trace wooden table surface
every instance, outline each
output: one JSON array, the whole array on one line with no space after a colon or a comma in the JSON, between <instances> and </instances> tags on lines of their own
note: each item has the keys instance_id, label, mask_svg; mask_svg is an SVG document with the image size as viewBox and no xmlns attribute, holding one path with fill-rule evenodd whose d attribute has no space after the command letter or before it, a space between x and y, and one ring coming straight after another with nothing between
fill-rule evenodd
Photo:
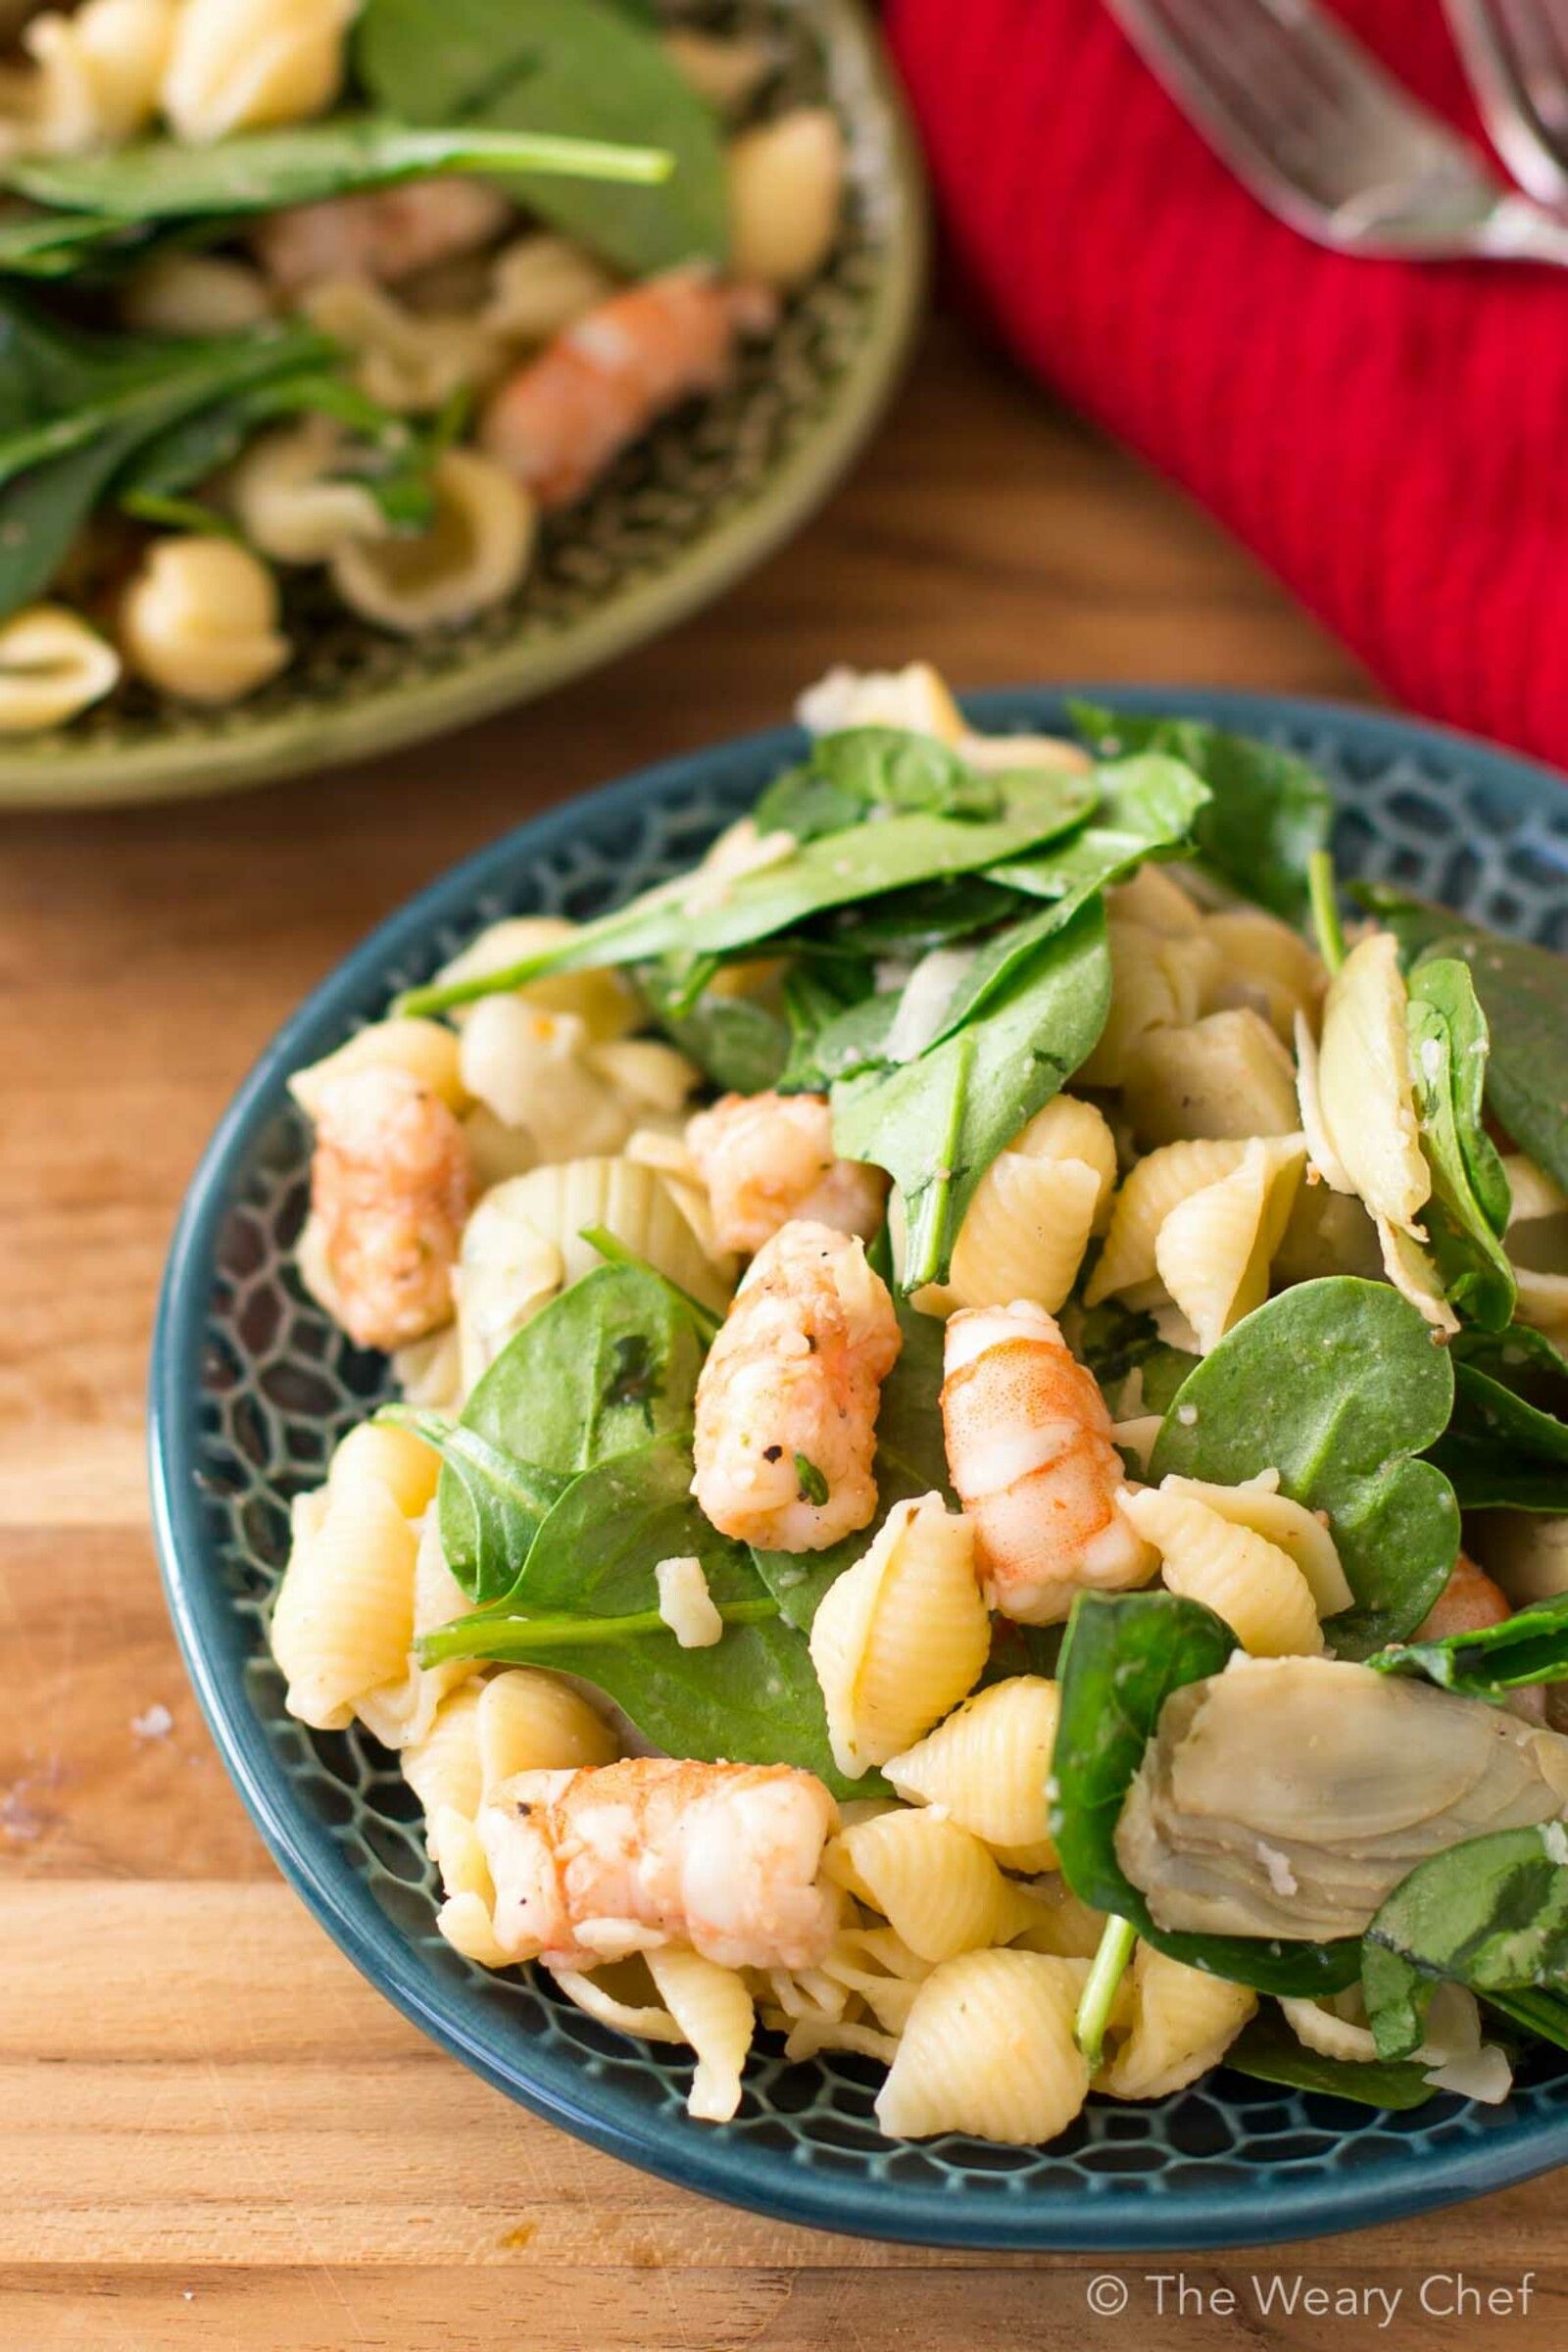
<instances>
[{"instance_id":1,"label":"wooden table surface","mask_svg":"<svg viewBox=\"0 0 1568 2352\"><path fill-rule=\"evenodd\" d=\"M696 2200L591 2152L515 2108L419 2037L348 1965L280 1881L227 1783L182 1676L157 1584L141 1464L143 1377L156 1284L179 1196L221 1104L274 1026L377 918L455 858L544 806L642 761L783 716L796 690L835 660L882 665L927 655L962 686L1061 676L1216 682L1364 698L1357 669L1200 515L1050 404L956 323L938 322L879 442L816 522L712 613L542 705L368 769L169 811L5 819L0 834L0 1608L5 1696L0 1708L0 2348L121 2352L406 2352L528 2344L531 2352L863 2352L1081 2347L1127 2337L1085 2306L1088 2280L1119 2267L1139 2341L1207 2352L1241 2328L1256 2345L1553 2346L1568 2341L1560 2191L1546 2180L1414 2223L1265 2255L1132 2262L927 2254L811 2233ZM1358 2317L1258 2306L1269 2280L1361 2297ZM1535 2270L1529 2311L1484 2302Z\"/></svg>"}]
</instances>

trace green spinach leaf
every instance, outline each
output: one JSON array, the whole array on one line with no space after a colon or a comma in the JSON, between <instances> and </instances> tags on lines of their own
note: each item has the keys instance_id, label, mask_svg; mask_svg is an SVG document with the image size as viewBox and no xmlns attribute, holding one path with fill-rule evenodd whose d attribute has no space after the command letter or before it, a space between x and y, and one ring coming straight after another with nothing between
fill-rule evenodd
<instances>
[{"instance_id":1,"label":"green spinach leaf","mask_svg":"<svg viewBox=\"0 0 1568 2352\"><path fill-rule=\"evenodd\" d=\"M1110 1299L1081 1313L1069 1336L1075 1351L1093 1372L1118 1421L1139 1413L1164 1413L1200 1359L1162 1341L1152 1313L1130 1308L1120 1299ZM1130 1399L1126 1389L1135 1371L1142 1375L1138 1391Z\"/></svg>"},{"instance_id":2,"label":"green spinach leaf","mask_svg":"<svg viewBox=\"0 0 1568 2352\"><path fill-rule=\"evenodd\" d=\"M275 375L318 365L332 349L308 328L268 327L220 340L156 343L58 332L0 295L0 616L24 605L48 587L88 514L140 446L197 412Z\"/></svg>"},{"instance_id":3,"label":"green spinach leaf","mask_svg":"<svg viewBox=\"0 0 1568 2352\"><path fill-rule=\"evenodd\" d=\"M945 1276L964 1211L984 1172L1031 1116L1055 1095L1092 1052L1109 1008L1110 971L1103 913L1093 898L1040 945L975 1020L907 1062L839 1081L831 1092L835 1148L843 1155L886 1168L903 1195L908 1231L904 1285L908 1292Z\"/></svg>"},{"instance_id":4,"label":"green spinach leaf","mask_svg":"<svg viewBox=\"0 0 1568 2352\"><path fill-rule=\"evenodd\" d=\"M634 278L697 258L722 266L728 251L727 192L722 148L712 112L682 78L654 30L594 0L368 0L356 31L359 75L374 101L407 122L478 122L493 128L652 144L673 159L674 172L658 188L611 187L519 172L512 183L520 202Z\"/></svg>"},{"instance_id":5,"label":"green spinach leaf","mask_svg":"<svg viewBox=\"0 0 1568 2352\"><path fill-rule=\"evenodd\" d=\"M679 876L624 907L583 926L571 941L496 973L409 991L399 1003L405 1012L429 1012L516 987L551 973L642 962L673 952L726 954L767 940L824 910L925 881L971 872L1069 830L1082 819L1094 798L1094 784L1080 776L1004 777L1005 807L995 820L956 820L926 814L893 815L842 838L830 836L804 844L793 855L735 878L721 893L710 898L692 874Z\"/></svg>"},{"instance_id":6,"label":"green spinach leaf","mask_svg":"<svg viewBox=\"0 0 1568 2352\"><path fill-rule=\"evenodd\" d=\"M1443 1436L1453 1405L1453 1369L1418 1312L1388 1285L1340 1275L1292 1287L1244 1319L1187 1378L1165 1417L1150 1467L1152 1480L1173 1473L1232 1485L1272 1467L1280 1472L1282 1491L1310 1509L1325 1510L1356 1605L1328 1622L1326 1632L1337 1654L1357 1659L1415 1631L1441 1592L1458 1552L1459 1517L1452 1487L1431 1462L1413 1459Z\"/></svg>"},{"instance_id":7,"label":"green spinach leaf","mask_svg":"<svg viewBox=\"0 0 1568 2352\"><path fill-rule=\"evenodd\" d=\"M935 949L958 944L1019 912L1019 891L975 874L914 887L888 895L863 907L852 906L836 911L805 934L799 944L812 949L827 948L838 956L868 960L899 959L913 963Z\"/></svg>"},{"instance_id":8,"label":"green spinach leaf","mask_svg":"<svg viewBox=\"0 0 1568 2352\"><path fill-rule=\"evenodd\" d=\"M1152 717L1077 703L1069 706L1075 725L1101 757L1158 752L1185 761L1207 785L1211 798L1195 822L1198 851L1205 864L1238 892L1295 923L1303 921L1308 907L1307 870L1310 855L1327 847L1333 823L1333 802L1328 786L1307 761L1281 748L1191 719Z\"/></svg>"},{"instance_id":9,"label":"green spinach leaf","mask_svg":"<svg viewBox=\"0 0 1568 2352\"><path fill-rule=\"evenodd\" d=\"M1568 1359L1546 1335L1517 1324L1501 1334L1462 1331L1452 1343L1456 1388L1455 1411L1448 1430L1432 1455L1451 1480L1462 1508L1516 1507L1545 1511L1568 1511Z\"/></svg>"},{"instance_id":10,"label":"green spinach leaf","mask_svg":"<svg viewBox=\"0 0 1568 2352\"><path fill-rule=\"evenodd\" d=\"M0 182L43 206L133 222L212 215L238 216L314 202L433 174L457 172L565 174L642 185L655 185L669 174L670 158L654 148L466 124L460 127L426 126L370 117L341 117L287 128L244 133L202 147L164 138L149 138L127 146L73 156L16 156L0 164Z\"/></svg>"},{"instance_id":11,"label":"green spinach leaf","mask_svg":"<svg viewBox=\"0 0 1568 2352\"><path fill-rule=\"evenodd\" d=\"M1511 1202L1501 1158L1484 1128L1482 1104L1490 1040L1467 964L1456 957L1424 959L1410 975L1406 1012L1412 1081L1423 1150L1432 1172L1434 1193L1422 1216L1445 1290L1456 1312L1489 1330L1499 1331L1510 1323L1517 1298L1515 1277L1502 1243Z\"/></svg>"},{"instance_id":12,"label":"green spinach leaf","mask_svg":"<svg viewBox=\"0 0 1568 2352\"><path fill-rule=\"evenodd\" d=\"M1004 807L1000 781L971 769L958 754L932 736L889 726L863 726L818 737L805 760L776 779L761 796L753 814L760 833L785 829L804 842L847 830L880 814L922 812L957 818L996 819Z\"/></svg>"},{"instance_id":13,"label":"green spinach leaf","mask_svg":"<svg viewBox=\"0 0 1568 2352\"><path fill-rule=\"evenodd\" d=\"M1374 1653L1366 1663L1382 1673L1423 1676L1439 1686L1465 1695L1500 1703L1512 1690L1568 1681L1568 1593L1523 1605L1504 1621L1467 1634L1395 1644Z\"/></svg>"},{"instance_id":14,"label":"green spinach leaf","mask_svg":"<svg viewBox=\"0 0 1568 2352\"><path fill-rule=\"evenodd\" d=\"M470 1598L487 1605L505 1597L522 1572L540 1528L570 1483L568 1477L544 1468L495 1445L480 1432L426 1409L401 1403L381 1406L375 1420L413 1431L442 1455L442 1546L454 1578Z\"/></svg>"},{"instance_id":15,"label":"green spinach leaf","mask_svg":"<svg viewBox=\"0 0 1568 2352\"><path fill-rule=\"evenodd\" d=\"M1453 1981L1489 1997L1507 2015L1517 2014L1507 1996L1541 1986L1552 1993L1568 1983L1568 1833L1560 1822L1486 1835L1449 1848L1418 1865L1388 1896L1367 1930L1362 1983L1379 2056L1404 2059L1419 2045L1426 2009L1437 1982ZM1568 2002L1542 2006L1542 2017L1568 2022ZM1537 2005L1526 2001L1521 2023Z\"/></svg>"},{"instance_id":16,"label":"green spinach leaf","mask_svg":"<svg viewBox=\"0 0 1568 2352\"><path fill-rule=\"evenodd\" d=\"M704 984L691 993L685 968L693 959L673 955L633 966L631 976L656 1025L721 1090L754 1095L776 1085L788 1056L789 1037L785 1023L769 1005L751 996L727 996ZM716 960L703 959L709 970L716 969Z\"/></svg>"},{"instance_id":17,"label":"green spinach leaf","mask_svg":"<svg viewBox=\"0 0 1568 2352\"><path fill-rule=\"evenodd\" d=\"M1339 2098L1390 2112L1407 2111L1427 2102L1437 2094L1419 2065L1388 2061L1344 2061L1322 2055L1305 2047L1276 2013L1255 2016L1224 2054L1223 2065L1250 2078Z\"/></svg>"},{"instance_id":18,"label":"green spinach leaf","mask_svg":"<svg viewBox=\"0 0 1568 2352\"><path fill-rule=\"evenodd\" d=\"M1407 966L1434 957L1460 956L1469 966L1492 1038L1486 1080L1486 1100L1508 1136L1560 1185L1568 1186L1568 959L1544 948L1500 936L1390 885L1354 885L1353 895L1396 933Z\"/></svg>"},{"instance_id":19,"label":"green spinach leaf","mask_svg":"<svg viewBox=\"0 0 1568 2352\"><path fill-rule=\"evenodd\" d=\"M1277 1993L1314 1995L1341 1989L1355 1980L1359 1945L1351 1938L1325 1945L1235 1936L1167 1934L1154 1924L1144 1896L1122 1871L1113 1843L1118 1819L1166 1698L1176 1690L1220 1673L1239 1644L1222 1619L1200 1604L1163 1592L1115 1596L1081 1594L1074 1605L1059 1662L1060 1712L1052 1762L1051 1829L1067 1882L1082 1900L1132 1924L1158 1951L1235 1983Z\"/></svg>"},{"instance_id":20,"label":"green spinach leaf","mask_svg":"<svg viewBox=\"0 0 1568 2352\"><path fill-rule=\"evenodd\" d=\"M821 1694L803 1635L780 1621L747 1551L713 1530L692 1498L690 1433L668 1433L639 1449L605 1460L572 1481L540 1529L523 1572L500 1612L456 1620L424 1641L424 1659L519 1655L538 1636L523 1629L545 1619L552 1668L580 1675L608 1694L657 1748L689 1758L791 1763L817 1774L838 1793L862 1793L883 1786L877 1776L852 1784L836 1771L829 1748ZM647 1617L658 1609L657 1563L666 1558L690 1555L701 1560L711 1597L721 1610L744 1603L744 1615L710 1647L684 1650L666 1629L647 1630ZM603 1621L641 1620L641 1628L606 1638ZM580 1641L571 1641L563 1619L585 1620Z\"/></svg>"}]
</instances>

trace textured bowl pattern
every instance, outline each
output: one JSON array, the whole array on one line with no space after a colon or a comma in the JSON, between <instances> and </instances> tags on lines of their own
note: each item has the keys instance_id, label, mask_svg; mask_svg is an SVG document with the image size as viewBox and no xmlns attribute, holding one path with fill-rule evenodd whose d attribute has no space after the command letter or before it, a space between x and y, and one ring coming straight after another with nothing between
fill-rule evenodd
<instances>
[{"instance_id":1,"label":"textured bowl pattern","mask_svg":"<svg viewBox=\"0 0 1568 2352\"><path fill-rule=\"evenodd\" d=\"M289 576L285 624L299 651L288 668L261 692L223 710L203 711L131 684L70 727L30 741L0 743L0 804L67 804L211 792L404 744L546 690L673 623L760 558L817 503L871 426L894 380L917 307L925 247L919 174L898 104L858 0L731 0L729 5L666 8L671 20L766 37L780 60L765 88L765 112L826 101L840 117L850 151L845 225L826 269L788 306L774 334L744 349L730 387L668 417L616 464L586 501L546 523L534 566L514 597L462 628L413 640L392 637L346 612L316 572Z\"/></svg>"},{"instance_id":2,"label":"textured bowl pattern","mask_svg":"<svg viewBox=\"0 0 1568 2352\"><path fill-rule=\"evenodd\" d=\"M1445 2095L1413 2114L1382 2115L1223 2075L1176 2096L1137 2108L1095 2101L1063 2139L1044 2150L994 2147L955 2135L916 2145L888 2144L875 2130L870 2106L880 2072L850 2056L792 2066L764 2048L750 2063L741 2116L721 2132L686 2120L686 2057L623 2039L583 2016L539 1974L493 1975L462 1961L440 1940L416 1803L390 1755L361 1730L317 1736L287 1718L264 1625L285 1560L290 1497L318 1482L336 1440L388 1391L382 1359L353 1349L303 1291L290 1255L304 1214L309 1140L282 1088L286 1073L381 1009L390 991L425 976L479 924L509 910L589 915L685 866L795 748L782 732L655 769L524 828L454 872L367 942L281 1036L245 1087L198 1176L174 1250L155 1364L154 1475L166 1574L187 1659L230 1767L287 1873L368 1973L421 2023L512 2093L607 2146L695 2186L790 2216L886 2235L995 2245L1191 2246L1347 2227L1443 2201L1568 2158L1568 2057L1530 2059L1511 2104L1491 2110ZM1568 794L1554 778L1456 738L1315 706L1148 694L1139 706L1208 711L1310 753L1343 797L1337 846L1345 871L1397 880L1504 929L1568 950ZM975 698L970 708L988 727L1059 724L1057 697L1007 692Z\"/></svg>"}]
</instances>

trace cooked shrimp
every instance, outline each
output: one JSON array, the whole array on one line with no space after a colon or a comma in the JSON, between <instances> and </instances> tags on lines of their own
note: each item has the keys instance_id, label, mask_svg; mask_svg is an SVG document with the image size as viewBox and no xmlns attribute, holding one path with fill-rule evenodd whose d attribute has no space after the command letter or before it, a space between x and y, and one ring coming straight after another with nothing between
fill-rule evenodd
<instances>
[{"instance_id":1,"label":"cooked shrimp","mask_svg":"<svg viewBox=\"0 0 1568 2352\"><path fill-rule=\"evenodd\" d=\"M753 1254L791 1219L810 1220L869 1242L882 1222L888 1180L879 1169L838 1158L833 1152L829 1103L823 1095L762 1093L752 1097L730 1094L689 1122L686 1141L711 1200L716 1242L720 1248Z\"/></svg>"},{"instance_id":2,"label":"cooked shrimp","mask_svg":"<svg viewBox=\"0 0 1568 2352\"><path fill-rule=\"evenodd\" d=\"M1496 1584L1461 1551L1445 1587L1431 1610L1410 1638L1414 1642L1446 1640L1458 1635L1476 1633L1503 1621L1514 1613L1513 1606ZM1546 1695L1544 1688L1526 1688L1509 1694L1508 1703L1512 1711L1529 1721L1543 1723L1546 1721Z\"/></svg>"},{"instance_id":3,"label":"cooked shrimp","mask_svg":"<svg viewBox=\"0 0 1568 2352\"><path fill-rule=\"evenodd\" d=\"M253 248L271 280L288 293L330 279L355 276L387 283L488 243L514 215L505 197L482 181L463 176L442 176L284 209L259 221L252 235Z\"/></svg>"},{"instance_id":4,"label":"cooked shrimp","mask_svg":"<svg viewBox=\"0 0 1568 2352\"><path fill-rule=\"evenodd\" d=\"M686 266L620 291L567 327L541 355L525 363L492 395L481 421L482 448L526 486L546 509L569 505L592 484L619 452L641 436L662 414L696 394L716 390L728 377L735 337L770 316L767 296L722 283L704 267Z\"/></svg>"},{"instance_id":5,"label":"cooked shrimp","mask_svg":"<svg viewBox=\"0 0 1568 2352\"><path fill-rule=\"evenodd\" d=\"M1110 1435L1110 1418L1094 1377L1072 1356L1052 1315L1022 1300L1009 1306L959 1311L947 1323L942 1402L948 1459L954 1485L976 1531L976 1552L990 1604L1016 1622L1042 1624L1064 1621L1080 1589L1117 1590L1144 1582L1152 1574L1157 1556L1130 1528L1114 1500L1126 1473Z\"/></svg>"},{"instance_id":6,"label":"cooked shrimp","mask_svg":"<svg viewBox=\"0 0 1568 2352\"><path fill-rule=\"evenodd\" d=\"M879 1391L901 1348L901 1333L886 1286L866 1263L862 1243L817 1222L794 1221L783 1226L755 1257L702 1371L696 1396L694 1494L711 1524L727 1535L769 1548L813 1552L869 1524L878 1494L872 1471Z\"/></svg>"},{"instance_id":7,"label":"cooked shrimp","mask_svg":"<svg viewBox=\"0 0 1568 2352\"><path fill-rule=\"evenodd\" d=\"M344 1326L358 1345L391 1349L416 1339L450 1319L453 1311L452 1272L473 1190L467 1144L457 1118L440 1098L404 1068L376 1065L344 1072L320 1088L312 1179L312 1204Z\"/></svg>"},{"instance_id":8,"label":"cooked shrimp","mask_svg":"<svg viewBox=\"0 0 1568 2352\"><path fill-rule=\"evenodd\" d=\"M837 1806L820 1781L794 1767L643 1758L570 1771L526 1771L501 1784L478 1815L478 1829L496 1890L494 1926L497 1941L516 1959L541 1957L558 1966L586 1970L633 1952L682 1944L726 1967L809 1967L824 1960L836 1926L837 1896L817 1877L824 1843L837 1826Z\"/></svg>"}]
</instances>

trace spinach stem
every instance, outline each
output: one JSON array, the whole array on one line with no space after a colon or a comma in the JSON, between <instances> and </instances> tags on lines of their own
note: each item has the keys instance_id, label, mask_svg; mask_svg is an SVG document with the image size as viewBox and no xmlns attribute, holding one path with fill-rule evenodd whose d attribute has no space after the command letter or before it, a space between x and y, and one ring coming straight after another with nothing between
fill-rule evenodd
<instances>
[{"instance_id":1,"label":"spinach stem","mask_svg":"<svg viewBox=\"0 0 1568 2352\"><path fill-rule=\"evenodd\" d=\"M1321 955L1331 974L1337 973L1346 959L1345 939L1336 902L1336 879L1332 854L1324 848L1311 853L1308 859L1308 882L1311 912Z\"/></svg>"},{"instance_id":2,"label":"spinach stem","mask_svg":"<svg viewBox=\"0 0 1568 2352\"><path fill-rule=\"evenodd\" d=\"M467 1617L455 1620L422 1637L416 1645L421 1665L428 1667L455 1658L477 1657L513 1663L564 1647L609 1645L670 1633L670 1627L658 1610L649 1610L619 1617L566 1616ZM725 1625L751 1625L778 1617L778 1603L768 1596L716 1604Z\"/></svg>"},{"instance_id":3,"label":"spinach stem","mask_svg":"<svg viewBox=\"0 0 1568 2352\"><path fill-rule=\"evenodd\" d=\"M956 1161L961 1137L974 1046L973 1033L965 1031L957 1035L952 1094L941 1148L941 1160L921 1197L908 1239L908 1255L903 1287L906 1296L938 1278L948 1254L946 1246Z\"/></svg>"},{"instance_id":4,"label":"spinach stem","mask_svg":"<svg viewBox=\"0 0 1568 2352\"><path fill-rule=\"evenodd\" d=\"M1113 1914L1107 1921L1083 1991L1074 2022L1074 2038L1092 2072L1101 2064L1106 2024L1122 1977L1130 1961L1138 1935L1132 1923Z\"/></svg>"}]
</instances>

